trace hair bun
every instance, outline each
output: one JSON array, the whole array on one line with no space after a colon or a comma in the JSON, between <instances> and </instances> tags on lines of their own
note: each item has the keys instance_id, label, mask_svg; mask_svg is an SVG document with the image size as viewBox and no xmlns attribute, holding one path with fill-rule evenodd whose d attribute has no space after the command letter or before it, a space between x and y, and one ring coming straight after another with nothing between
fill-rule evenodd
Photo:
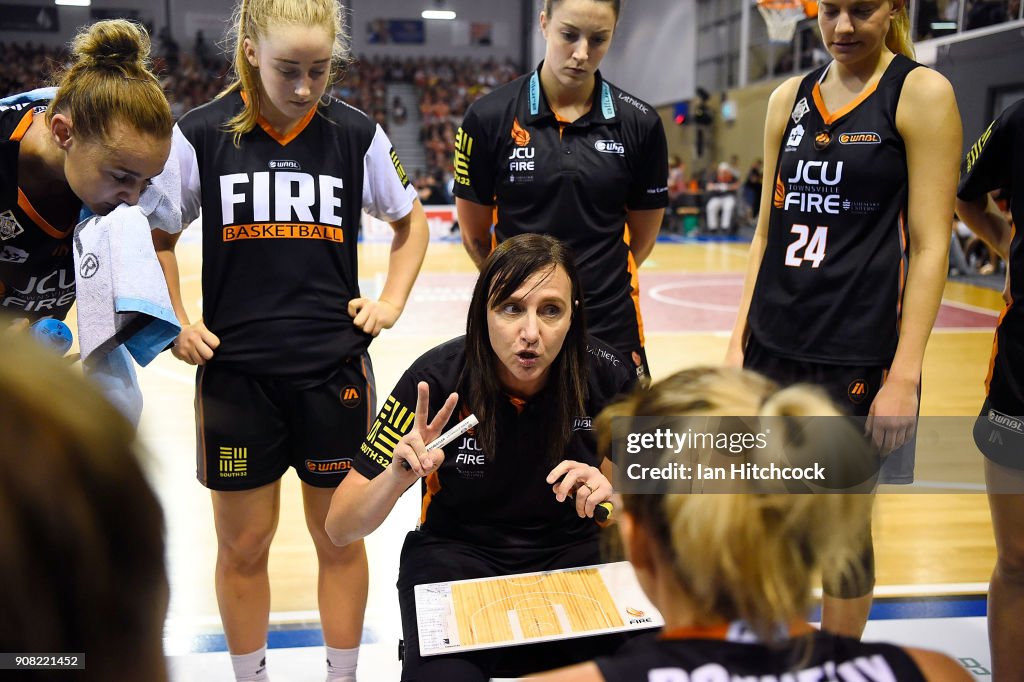
<instances>
[{"instance_id":1,"label":"hair bun","mask_svg":"<svg viewBox=\"0 0 1024 682\"><path fill-rule=\"evenodd\" d=\"M76 60L86 66L113 68L121 68L144 64L150 53L150 39L145 30L138 24L122 19L100 21L82 29L72 42L72 51Z\"/></svg>"}]
</instances>

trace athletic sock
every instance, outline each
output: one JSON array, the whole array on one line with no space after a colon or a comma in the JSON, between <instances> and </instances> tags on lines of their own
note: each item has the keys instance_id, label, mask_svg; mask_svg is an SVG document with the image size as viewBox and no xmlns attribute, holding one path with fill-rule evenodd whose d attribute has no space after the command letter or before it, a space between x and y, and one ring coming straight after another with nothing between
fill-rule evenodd
<instances>
[{"instance_id":1,"label":"athletic sock","mask_svg":"<svg viewBox=\"0 0 1024 682\"><path fill-rule=\"evenodd\" d=\"M325 646L327 662L327 682L356 682L356 672L359 647L348 649L339 649Z\"/></svg>"},{"instance_id":2,"label":"athletic sock","mask_svg":"<svg viewBox=\"0 0 1024 682\"><path fill-rule=\"evenodd\" d=\"M269 682L269 678L266 670L266 646L247 654L235 655L231 654L231 660L236 682Z\"/></svg>"}]
</instances>

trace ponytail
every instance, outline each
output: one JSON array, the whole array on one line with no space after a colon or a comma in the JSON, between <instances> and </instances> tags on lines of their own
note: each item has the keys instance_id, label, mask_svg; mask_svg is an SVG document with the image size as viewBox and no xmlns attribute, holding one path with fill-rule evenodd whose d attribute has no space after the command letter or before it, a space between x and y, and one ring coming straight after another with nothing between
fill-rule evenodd
<instances>
[{"instance_id":1,"label":"ponytail","mask_svg":"<svg viewBox=\"0 0 1024 682\"><path fill-rule=\"evenodd\" d=\"M915 59L915 52L911 36L911 25L908 10L908 0L902 0L902 5L892 19L885 43L887 48L895 54L901 54L911 59ZM895 4L898 0L891 0Z\"/></svg>"}]
</instances>

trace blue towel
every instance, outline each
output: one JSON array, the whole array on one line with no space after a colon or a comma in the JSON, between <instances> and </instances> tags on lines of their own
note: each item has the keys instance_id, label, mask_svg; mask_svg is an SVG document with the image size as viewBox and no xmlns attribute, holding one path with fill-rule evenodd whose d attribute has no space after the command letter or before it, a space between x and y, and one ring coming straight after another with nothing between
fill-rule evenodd
<instances>
[{"instance_id":1,"label":"blue towel","mask_svg":"<svg viewBox=\"0 0 1024 682\"><path fill-rule=\"evenodd\" d=\"M150 225L141 207L122 204L105 216L93 216L80 223L75 229L74 250L78 312L78 335L82 358L87 365L96 353L106 354L122 343L141 366L146 366L176 338L181 329L172 308L164 276L157 259L150 234Z\"/></svg>"}]
</instances>

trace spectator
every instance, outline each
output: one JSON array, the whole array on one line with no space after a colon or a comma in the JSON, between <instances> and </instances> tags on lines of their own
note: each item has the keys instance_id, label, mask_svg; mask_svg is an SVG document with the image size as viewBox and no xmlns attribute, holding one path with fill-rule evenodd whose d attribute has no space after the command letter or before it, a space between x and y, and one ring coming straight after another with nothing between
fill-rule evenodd
<instances>
[{"instance_id":1,"label":"spectator","mask_svg":"<svg viewBox=\"0 0 1024 682\"><path fill-rule=\"evenodd\" d=\"M736 202L736 193L739 187L738 178L728 163L723 162L718 165L714 178L705 186L708 198L706 205L706 213L708 232L713 233L719 230L732 234L732 219Z\"/></svg>"}]
</instances>

